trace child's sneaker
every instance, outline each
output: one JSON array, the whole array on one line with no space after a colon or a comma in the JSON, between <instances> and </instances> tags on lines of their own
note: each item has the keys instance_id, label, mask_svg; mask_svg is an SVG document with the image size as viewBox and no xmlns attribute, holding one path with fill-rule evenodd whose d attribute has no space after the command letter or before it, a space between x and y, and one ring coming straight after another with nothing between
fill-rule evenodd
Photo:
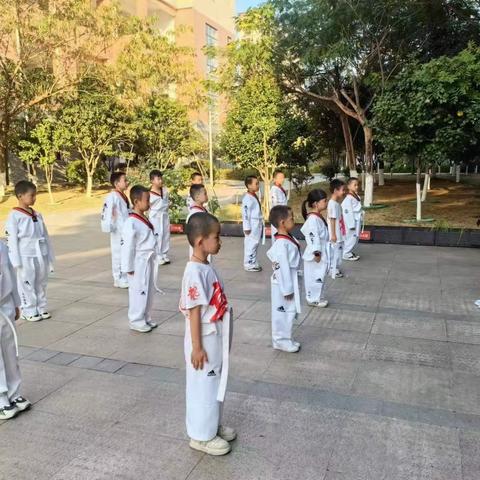
<instances>
[{"instance_id":1,"label":"child's sneaker","mask_svg":"<svg viewBox=\"0 0 480 480\"><path fill-rule=\"evenodd\" d=\"M217 436L212 439L208 441L199 441L191 439L189 444L190 448L206 453L210 455L217 456L225 455L231 451L231 447L229 443L225 440L218 436Z\"/></svg>"},{"instance_id":2,"label":"child's sneaker","mask_svg":"<svg viewBox=\"0 0 480 480\"><path fill-rule=\"evenodd\" d=\"M0 420L7 420L12 418L16 416L19 412L18 408L14 405L11 405L0 408Z\"/></svg>"},{"instance_id":3,"label":"child's sneaker","mask_svg":"<svg viewBox=\"0 0 480 480\"><path fill-rule=\"evenodd\" d=\"M120 281L116 280L115 282L114 280L114 287L116 288L125 289L129 288L129 286L128 282L124 281Z\"/></svg>"},{"instance_id":4,"label":"child's sneaker","mask_svg":"<svg viewBox=\"0 0 480 480\"><path fill-rule=\"evenodd\" d=\"M262 271L262 267L260 266L255 266L251 267L245 268L245 271L250 272L260 272Z\"/></svg>"},{"instance_id":5,"label":"child's sneaker","mask_svg":"<svg viewBox=\"0 0 480 480\"><path fill-rule=\"evenodd\" d=\"M48 312L44 312L40 314L43 320L50 319L52 318L52 315Z\"/></svg>"},{"instance_id":6,"label":"child's sneaker","mask_svg":"<svg viewBox=\"0 0 480 480\"><path fill-rule=\"evenodd\" d=\"M308 306L316 307L320 308L324 308L328 306L328 300L321 300L319 301L309 302L307 301Z\"/></svg>"},{"instance_id":7,"label":"child's sneaker","mask_svg":"<svg viewBox=\"0 0 480 480\"><path fill-rule=\"evenodd\" d=\"M480 298L478 301L477 299L474 303L476 306L480 308Z\"/></svg>"},{"instance_id":8,"label":"child's sneaker","mask_svg":"<svg viewBox=\"0 0 480 480\"><path fill-rule=\"evenodd\" d=\"M30 316L24 315L21 316L21 319L30 322L37 322L43 320L42 316L38 314Z\"/></svg>"},{"instance_id":9,"label":"child's sneaker","mask_svg":"<svg viewBox=\"0 0 480 480\"><path fill-rule=\"evenodd\" d=\"M27 399L23 397L20 396L18 397L12 401L12 405L16 406L19 412L22 412L29 409L32 405L30 401Z\"/></svg>"},{"instance_id":10,"label":"child's sneaker","mask_svg":"<svg viewBox=\"0 0 480 480\"><path fill-rule=\"evenodd\" d=\"M167 264L167 263L163 257L158 257L157 261L158 265L162 266L163 265Z\"/></svg>"},{"instance_id":11,"label":"child's sneaker","mask_svg":"<svg viewBox=\"0 0 480 480\"><path fill-rule=\"evenodd\" d=\"M164 256L163 259L165 263L165 264L169 264L171 263L170 259L166 256Z\"/></svg>"},{"instance_id":12,"label":"child's sneaker","mask_svg":"<svg viewBox=\"0 0 480 480\"><path fill-rule=\"evenodd\" d=\"M284 345L273 343L273 347L275 350L279 350L288 353L296 353L298 352L300 348L300 344L297 342L292 342L288 345Z\"/></svg>"},{"instance_id":13,"label":"child's sneaker","mask_svg":"<svg viewBox=\"0 0 480 480\"><path fill-rule=\"evenodd\" d=\"M150 325L146 324L142 326L130 326L130 329L134 331L142 333L146 333L151 332L152 328Z\"/></svg>"},{"instance_id":14,"label":"child's sneaker","mask_svg":"<svg viewBox=\"0 0 480 480\"><path fill-rule=\"evenodd\" d=\"M146 324L151 327L151 329L157 328L158 326L159 325L155 322L151 321L146 321Z\"/></svg>"},{"instance_id":15,"label":"child's sneaker","mask_svg":"<svg viewBox=\"0 0 480 480\"><path fill-rule=\"evenodd\" d=\"M220 426L217 435L220 437L224 440L230 442L236 439L237 435L236 431L233 428L224 426Z\"/></svg>"},{"instance_id":16,"label":"child's sneaker","mask_svg":"<svg viewBox=\"0 0 480 480\"><path fill-rule=\"evenodd\" d=\"M352 253L348 253L350 254L343 255L343 260L350 261L355 261L359 260L359 257Z\"/></svg>"}]
</instances>

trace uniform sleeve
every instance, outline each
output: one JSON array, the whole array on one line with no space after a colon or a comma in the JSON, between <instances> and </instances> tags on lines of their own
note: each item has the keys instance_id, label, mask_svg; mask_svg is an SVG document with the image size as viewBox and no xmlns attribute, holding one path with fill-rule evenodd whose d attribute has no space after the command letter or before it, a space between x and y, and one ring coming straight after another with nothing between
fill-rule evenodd
<instances>
[{"instance_id":1,"label":"uniform sleeve","mask_svg":"<svg viewBox=\"0 0 480 480\"><path fill-rule=\"evenodd\" d=\"M281 246L277 252L277 257L276 261L274 265L275 273L276 278L278 282L283 296L287 296L294 293L294 282L291 269L289 265L288 253L287 246L282 242Z\"/></svg>"},{"instance_id":2,"label":"uniform sleeve","mask_svg":"<svg viewBox=\"0 0 480 480\"><path fill-rule=\"evenodd\" d=\"M108 195L105 200L103 208L101 222L101 226L102 232L107 233L113 233L115 230L114 221L114 208L113 197L112 195Z\"/></svg>"},{"instance_id":3,"label":"uniform sleeve","mask_svg":"<svg viewBox=\"0 0 480 480\"><path fill-rule=\"evenodd\" d=\"M316 225L312 222L309 222L308 228L308 232L306 238L307 243L311 246L313 252L317 252L322 253L322 244L318 229Z\"/></svg>"},{"instance_id":4,"label":"uniform sleeve","mask_svg":"<svg viewBox=\"0 0 480 480\"><path fill-rule=\"evenodd\" d=\"M55 257L53 248L51 240L46 226L45 223L42 218L44 233L46 241L48 252L48 260L51 267L53 267L54 261L55 261Z\"/></svg>"},{"instance_id":5,"label":"uniform sleeve","mask_svg":"<svg viewBox=\"0 0 480 480\"><path fill-rule=\"evenodd\" d=\"M334 219L338 218L337 217L336 208L335 210L335 205L332 201L328 203L328 217Z\"/></svg>"},{"instance_id":6,"label":"uniform sleeve","mask_svg":"<svg viewBox=\"0 0 480 480\"><path fill-rule=\"evenodd\" d=\"M22 261L19 250L18 225L17 221L13 215L9 215L6 222L6 230L7 242L9 253L9 257L12 264L14 268L18 268L22 266Z\"/></svg>"},{"instance_id":7,"label":"uniform sleeve","mask_svg":"<svg viewBox=\"0 0 480 480\"><path fill-rule=\"evenodd\" d=\"M122 230L121 251L121 271L126 273L135 271L135 249L136 243L135 239L136 233L132 221L127 221L124 225Z\"/></svg>"},{"instance_id":8,"label":"uniform sleeve","mask_svg":"<svg viewBox=\"0 0 480 480\"><path fill-rule=\"evenodd\" d=\"M276 187L272 187L270 191L271 207L273 207L279 204L280 202L280 200L278 194L278 190L280 190Z\"/></svg>"},{"instance_id":9,"label":"uniform sleeve","mask_svg":"<svg viewBox=\"0 0 480 480\"><path fill-rule=\"evenodd\" d=\"M18 292L16 278L16 274L14 270L13 266L9 259L7 254L6 262L7 261L8 268L10 273L10 277L12 280L12 289L11 294L16 308L20 308L21 304L21 300L19 295Z\"/></svg>"},{"instance_id":10,"label":"uniform sleeve","mask_svg":"<svg viewBox=\"0 0 480 480\"><path fill-rule=\"evenodd\" d=\"M249 203L245 198L242 203L242 210L243 230L246 231L250 231L252 230L251 223L251 218L252 212Z\"/></svg>"},{"instance_id":11,"label":"uniform sleeve","mask_svg":"<svg viewBox=\"0 0 480 480\"><path fill-rule=\"evenodd\" d=\"M198 306L204 306L209 305L210 299L208 294L206 280L198 270L190 270L184 279L183 288L183 302L186 310L189 310Z\"/></svg>"},{"instance_id":12,"label":"uniform sleeve","mask_svg":"<svg viewBox=\"0 0 480 480\"><path fill-rule=\"evenodd\" d=\"M355 228L355 217L353 209L353 205L351 199L348 195L343 201L341 206L342 208L342 212L345 223L347 228L351 229Z\"/></svg>"}]
</instances>

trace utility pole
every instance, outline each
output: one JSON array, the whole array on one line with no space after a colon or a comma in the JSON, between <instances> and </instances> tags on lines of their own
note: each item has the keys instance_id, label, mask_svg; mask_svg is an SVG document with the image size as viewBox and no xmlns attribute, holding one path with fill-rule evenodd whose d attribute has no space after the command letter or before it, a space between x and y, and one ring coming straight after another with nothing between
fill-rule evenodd
<instances>
[{"instance_id":1,"label":"utility pole","mask_svg":"<svg viewBox=\"0 0 480 480\"><path fill-rule=\"evenodd\" d=\"M212 188L214 187L214 183L213 162L213 135L212 128L213 130L212 123L212 107L213 106L209 105L208 114L208 127L209 125L208 132L209 154L209 171L210 183Z\"/></svg>"}]
</instances>

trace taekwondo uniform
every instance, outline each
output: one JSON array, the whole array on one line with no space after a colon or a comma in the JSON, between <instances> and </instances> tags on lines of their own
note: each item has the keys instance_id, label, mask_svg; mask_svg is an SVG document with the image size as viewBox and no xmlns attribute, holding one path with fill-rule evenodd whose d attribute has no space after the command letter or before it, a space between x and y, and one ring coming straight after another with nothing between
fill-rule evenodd
<instances>
[{"instance_id":1,"label":"taekwondo uniform","mask_svg":"<svg viewBox=\"0 0 480 480\"><path fill-rule=\"evenodd\" d=\"M192 215L196 214L197 213L208 213L208 210L204 207L193 203L189 206L188 211L188 215L186 221L187 224ZM190 260L193 253L193 247L189 245L189 255L188 260ZM211 255L208 255L208 260L210 263L212 259Z\"/></svg>"},{"instance_id":2,"label":"taekwondo uniform","mask_svg":"<svg viewBox=\"0 0 480 480\"><path fill-rule=\"evenodd\" d=\"M192 439L200 441L209 441L215 437L221 422L222 406L225 396L228 377L229 361L229 353L231 345L233 324L231 311L223 289L223 283L212 265L193 262L187 262L182 282L182 289L180 301L180 311L185 315L185 327L184 350L186 366L186 425L188 436ZM195 370L191 362L192 344L190 325L189 310L197 306L201 306L201 327L202 345L208 357L208 361L201 370Z\"/></svg>"},{"instance_id":3,"label":"taekwondo uniform","mask_svg":"<svg viewBox=\"0 0 480 480\"><path fill-rule=\"evenodd\" d=\"M168 190L163 186L161 194L154 191L150 191L150 204L149 219L154 227L155 232L158 234L157 240L160 259L168 262L168 253L170 245L170 222L168 208L169 210L169 195Z\"/></svg>"},{"instance_id":4,"label":"taekwondo uniform","mask_svg":"<svg viewBox=\"0 0 480 480\"><path fill-rule=\"evenodd\" d=\"M27 318L47 313L47 304L46 291L49 271L53 270L54 255L47 229L44 223L42 215L32 209L32 212L16 206L8 217L6 223L6 231L10 261L15 269L17 276L17 286L21 301L22 315Z\"/></svg>"},{"instance_id":5,"label":"taekwondo uniform","mask_svg":"<svg viewBox=\"0 0 480 480\"><path fill-rule=\"evenodd\" d=\"M336 201L331 198L328 202L327 213L328 211L328 220L332 219L336 219L335 226L337 240L334 244L331 240L333 232L332 233L330 221L328 221L329 239L329 247L330 269L332 278L336 278L337 273L340 273L339 268L342 262L344 245L345 227L341 205Z\"/></svg>"},{"instance_id":6,"label":"taekwondo uniform","mask_svg":"<svg viewBox=\"0 0 480 480\"><path fill-rule=\"evenodd\" d=\"M123 272L134 272L133 276L128 274L129 290L129 302L128 315L130 327L141 328L152 324L150 313L155 289L155 281L156 259L158 252L157 240L153 226L149 220L135 213L131 213L125 222L122 233L121 260L121 267Z\"/></svg>"},{"instance_id":7,"label":"taekwondo uniform","mask_svg":"<svg viewBox=\"0 0 480 480\"><path fill-rule=\"evenodd\" d=\"M289 351L298 351L294 347L299 344L293 341L292 336L293 323L297 315L301 313L299 284L298 279L298 269L300 262L300 245L292 236L277 234L273 246L268 250L267 255L272 262L273 272L271 279L272 324L272 339L273 347L282 350ZM288 300L284 297L293 294L293 299Z\"/></svg>"},{"instance_id":8,"label":"taekwondo uniform","mask_svg":"<svg viewBox=\"0 0 480 480\"><path fill-rule=\"evenodd\" d=\"M128 217L130 210L130 204L126 195L118 190L113 190L107 196L103 208L101 222L101 228L103 233L110 233L112 264L112 273L114 281L114 286L123 286L127 285L128 281L126 273L121 270L121 242L123 226Z\"/></svg>"},{"instance_id":9,"label":"taekwondo uniform","mask_svg":"<svg viewBox=\"0 0 480 480\"><path fill-rule=\"evenodd\" d=\"M274 184L270 190L270 204L271 202L270 209L277 205L287 205L288 199L287 193L283 187L284 186L278 186ZM277 233L277 229L271 224L271 233L272 245L275 241L275 234Z\"/></svg>"},{"instance_id":10,"label":"taekwondo uniform","mask_svg":"<svg viewBox=\"0 0 480 480\"><path fill-rule=\"evenodd\" d=\"M17 292L15 273L8 256L8 250L4 243L0 241L0 409L10 405L12 401L19 397L19 391L21 383L21 376L18 362L17 337L14 324L15 320L15 309L20 306L20 298Z\"/></svg>"},{"instance_id":11,"label":"taekwondo uniform","mask_svg":"<svg viewBox=\"0 0 480 480\"><path fill-rule=\"evenodd\" d=\"M306 299L308 303L317 303L321 301L324 284L329 265L328 258L329 258L328 229L325 219L318 213L313 212L308 215L307 219L301 229L306 241L306 248L303 254L304 266L304 280L306 295ZM316 262L315 257L320 253L320 262Z\"/></svg>"},{"instance_id":12,"label":"taekwondo uniform","mask_svg":"<svg viewBox=\"0 0 480 480\"><path fill-rule=\"evenodd\" d=\"M364 213L362 207L361 198L357 195L350 193L348 193L342 203L342 207L343 217L345 222L346 232L345 242L343 256L345 257L350 255L353 253L353 249L358 245L360 233L362 228L363 218Z\"/></svg>"},{"instance_id":13,"label":"taekwondo uniform","mask_svg":"<svg viewBox=\"0 0 480 480\"><path fill-rule=\"evenodd\" d=\"M250 231L250 234L245 235L244 244L244 268L247 270L260 267L257 258L257 252L260 242L265 245L265 228L260 201L255 193L247 192L244 196L242 202L242 209L243 231Z\"/></svg>"}]
</instances>

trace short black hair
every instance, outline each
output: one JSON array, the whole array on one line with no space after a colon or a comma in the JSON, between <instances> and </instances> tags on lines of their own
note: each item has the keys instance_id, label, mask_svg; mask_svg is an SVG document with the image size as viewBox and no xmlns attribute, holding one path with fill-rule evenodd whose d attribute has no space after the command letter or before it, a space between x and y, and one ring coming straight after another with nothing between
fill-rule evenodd
<instances>
[{"instance_id":1,"label":"short black hair","mask_svg":"<svg viewBox=\"0 0 480 480\"><path fill-rule=\"evenodd\" d=\"M275 178L278 174L282 173L281 174L285 175L283 171L280 169L276 169L273 173L273 178Z\"/></svg>"},{"instance_id":2,"label":"short black hair","mask_svg":"<svg viewBox=\"0 0 480 480\"><path fill-rule=\"evenodd\" d=\"M292 211L291 207L284 205L275 205L271 210L269 216L269 221L277 230L281 220L286 220L289 216L291 211Z\"/></svg>"},{"instance_id":3,"label":"short black hair","mask_svg":"<svg viewBox=\"0 0 480 480\"><path fill-rule=\"evenodd\" d=\"M143 193L148 193L151 191L150 190L142 185L134 185L130 190L130 198L132 205L134 205L136 200L140 200L142 197Z\"/></svg>"},{"instance_id":4,"label":"short black hair","mask_svg":"<svg viewBox=\"0 0 480 480\"><path fill-rule=\"evenodd\" d=\"M156 177L158 177L163 178L163 174L160 170L156 169L155 169L151 171L149 175L150 181L151 181Z\"/></svg>"},{"instance_id":5,"label":"short black hair","mask_svg":"<svg viewBox=\"0 0 480 480\"><path fill-rule=\"evenodd\" d=\"M187 238L189 243L193 248L195 241L198 237L205 238L212 232L215 226L220 225L218 219L210 213L204 212L194 213L190 218L186 226L186 230Z\"/></svg>"},{"instance_id":6,"label":"short black hair","mask_svg":"<svg viewBox=\"0 0 480 480\"><path fill-rule=\"evenodd\" d=\"M110 182L114 188L116 184L119 180L120 180L122 176L126 176L126 173L121 171L117 171L119 172L114 172L111 174L110 181Z\"/></svg>"},{"instance_id":7,"label":"short black hair","mask_svg":"<svg viewBox=\"0 0 480 480\"><path fill-rule=\"evenodd\" d=\"M203 178L203 175L199 172L197 171L192 173L190 179L191 177L192 182L193 181L195 177L199 176Z\"/></svg>"},{"instance_id":8,"label":"short black hair","mask_svg":"<svg viewBox=\"0 0 480 480\"><path fill-rule=\"evenodd\" d=\"M205 187L203 184L195 184L190 187L190 197L195 201L199 194Z\"/></svg>"},{"instance_id":9,"label":"short black hair","mask_svg":"<svg viewBox=\"0 0 480 480\"><path fill-rule=\"evenodd\" d=\"M258 179L257 176L253 175L250 175L245 178L245 185L247 188L252 184L253 180Z\"/></svg>"},{"instance_id":10,"label":"short black hair","mask_svg":"<svg viewBox=\"0 0 480 480\"><path fill-rule=\"evenodd\" d=\"M347 185L351 185L349 184L352 183L354 181L359 181L357 177L350 177L347 181Z\"/></svg>"},{"instance_id":11,"label":"short black hair","mask_svg":"<svg viewBox=\"0 0 480 480\"><path fill-rule=\"evenodd\" d=\"M35 184L29 181L24 180L20 180L22 181L17 182L14 189L15 194L17 198L21 195L23 195L29 192L30 191L36 191L37 189Z\"/></svg>"},{"instance_id":12,"label":"short black hair","mask_svg":"<svg viewBox=\"0 0 480 480\"><path fill-rule=\"evenodd\" d=\"M345 182L339 179L333 179L330 183L330 192L332 193L336 190L340 188L345 185Z\"/></svg>"}]
</instances>

